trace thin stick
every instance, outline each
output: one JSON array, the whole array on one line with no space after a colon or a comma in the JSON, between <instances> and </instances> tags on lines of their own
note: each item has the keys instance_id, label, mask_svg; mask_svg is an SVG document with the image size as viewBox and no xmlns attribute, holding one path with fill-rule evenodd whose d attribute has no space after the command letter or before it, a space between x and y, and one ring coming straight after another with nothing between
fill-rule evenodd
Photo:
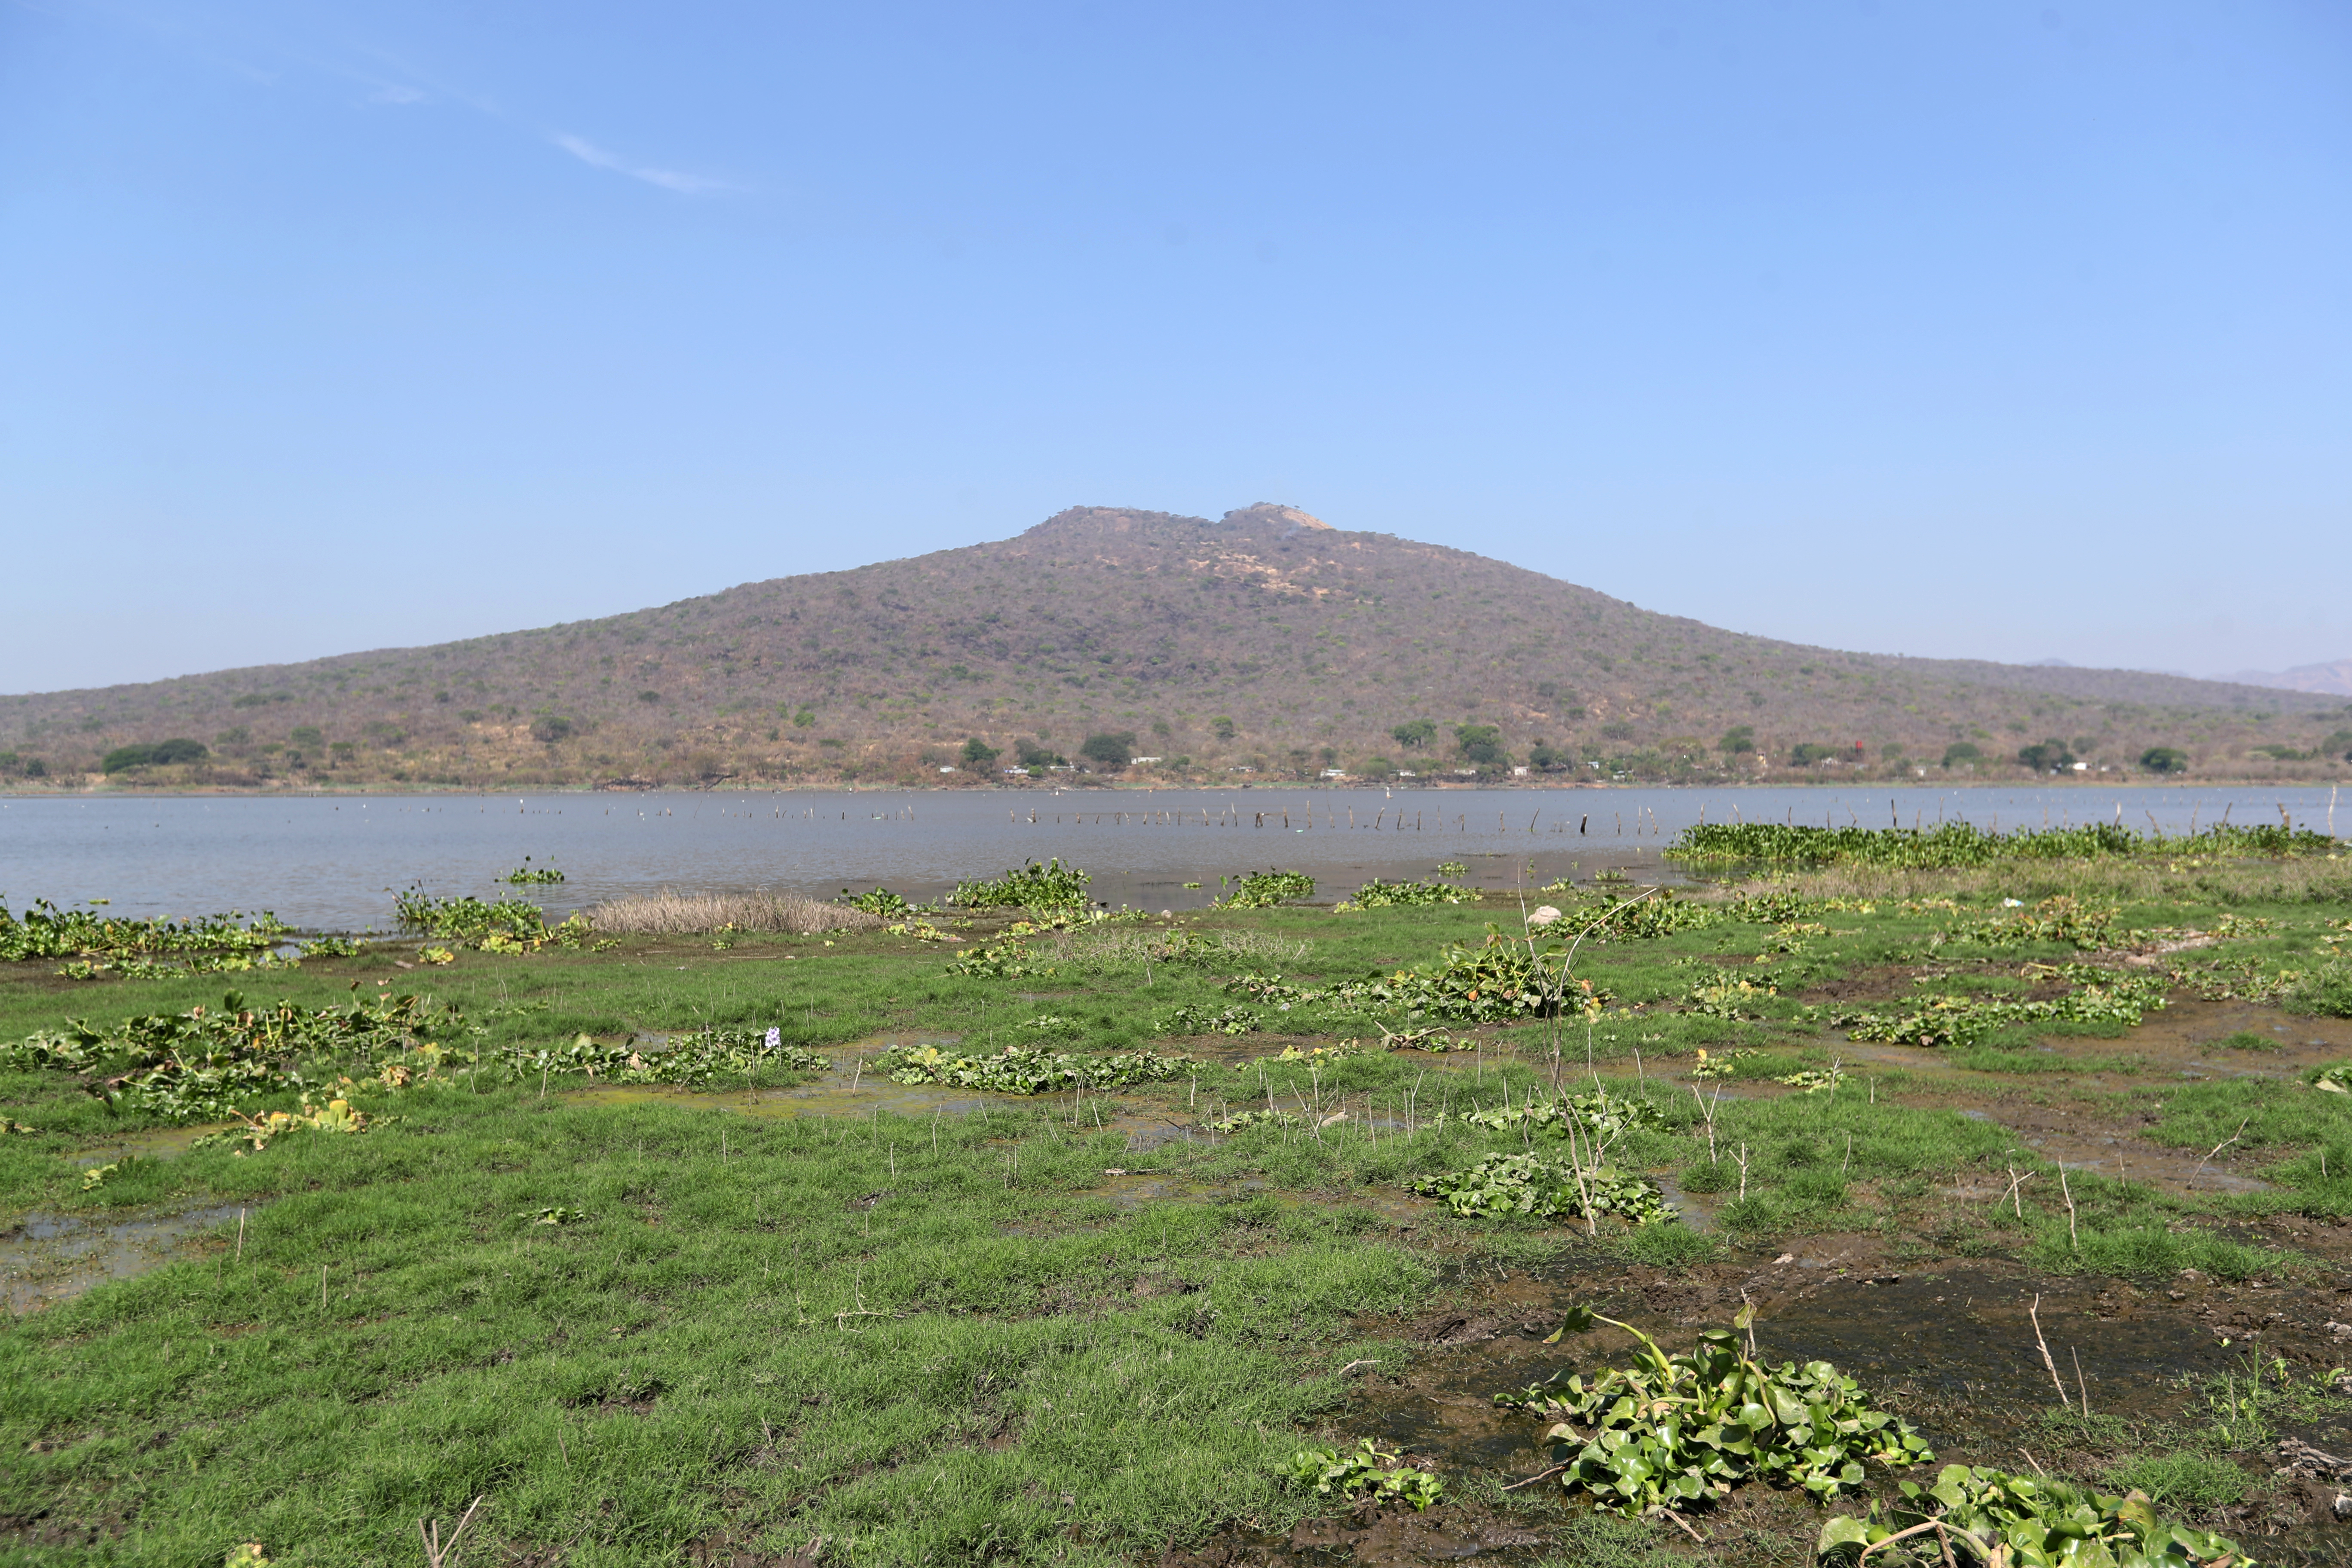
<instances>
[{"instance_id":1,"label":"thin stick","mask_svg":"<svg viewBox=\"0 0 2352 1568\"><path fill-rule=\"evenodd\" d=\"M2242 1135L2247 1124L2247 1121L2242 1121L2241 1127L2231 1136L2214 1147L2201 1162L2192 1176L2192 1182L2201 1174L2206 1166L2221 1150L2237 1142Z\"/></svg>"},{"instance_id":2,"label":"thin stick","mask_svg":"<svg viewBox=\"0 0 2352 1568\"><path fill-rule=\"evenodd\" d=\"M1519 1482L1511 1484L1499 1489L1503 1491L1515 1490L1556 1474L1569 1468L1568 1463L1564 1462L1549 1468Z\"/></svg>"},{"instance_id":3,"label":"thin stick","mask_svg":"<svg viewBox=\"0 0 2352 1568\"><path fill-rule=\"evenodd\" d=\"M419 1522L420 1534L425 1544L429 1568L445 1568L454 1558L459 1541L487 1494L483 1494L473 1500L445 1543L440 1537L437 1524L422 1518Z\"/></svg>"},{"instance_id":4,"label":"thin stick","mask_svg":"<svg viewBox=\"0 0 2352 1568\"><path fill-rule=\"evenodd\" d=\"M2008 1166L2008 1170L2012 1178L2010 1189L2004 1195L2011 1199L2017 1217L2021 1221L2021 1185L2024 1181L2032 1179L2036 1173L2028 1172L2021 1174L2012 1166Z\"/></svg>"},{"instance_id":5,"label":"thin stick","mask_svg":"<svg viewBox=\"0 0 2352 1568\"><path fill-rule=\"evenodd\" d=\"M2066 1173L2062 1165L2060 1172L2063 1190L2069 1215L2070 1241L2070 1250L2079 1251L2076 1208L2072 1197Z\"/></svg>"},{"instance_id":6,"label":"thin stick","mask_svg":"<svg viewBox=\"0 0 2352 1568\"><path fill-rule=\"evenodd\" d=\"M246 1228L247 1210L241 1207L239 1213L239 1218L235 1261L241 1263L242 1247L245 1237Z\"/></svg>"},{"instance_id":7,"label":"thin stick","mask_svg":"<svg viewBox=\"0 0 2352 1568\"><path fill-rule=\"evenodd\" d=\"M2086 1420L2091 1413L2089 1408L2086 1383L2080 1366L2078 1352L2070 1345L2070 1353L2077 1376L2077 1383L2081 1404L2081 1415Z\"/></svg>"},{"instance_id":8,"label":"thin stick","mask_svg":"<svg viewBox=\"0 0 2352 1568\"><path fill-rule=\"evenodd\" d=\"M1697 1532L1694 1527L1685 1521L1673 1509L1663 1509L1658 1510L1665 1518L1685 1531L1694 1541L1702 1545L1707 1544L1707 1539Z\"/></svg>"},{"instance_id":9,"label":"thin stick","mask_svg":"<svg viewBox=\"0 0 2352 1568\"><path fill-rule=\"evenodd\" d=\"M2072 1413L2074 1405L2055 1368L2054 1361L2048 1348L2038 1321L2038 1293L2029 1310L2041 1355L2061 1397L2063 1406Z\"/></svg>"},{"instance_id":10,"label":"thin stick","mask_svg":"<svg viewBox=\"0 0 2352 1568\"><path fill-rule=\"evenodd\" d=\"M1744 1142L1740 1145L1738 1160L1740 1170L1740 1183L1738 1195L1739 1200L1745 1202L1747 1188L1748 1161L1747 1146Z\"/></svg>"}]
</instances>

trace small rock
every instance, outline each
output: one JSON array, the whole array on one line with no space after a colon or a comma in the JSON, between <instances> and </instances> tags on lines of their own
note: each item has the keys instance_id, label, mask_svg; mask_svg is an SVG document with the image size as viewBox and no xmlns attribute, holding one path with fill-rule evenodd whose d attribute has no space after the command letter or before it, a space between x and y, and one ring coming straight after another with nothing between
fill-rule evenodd
<instances>
[{"instance_id":1,"label":"small rock","mask_svg":"<svg viewBox=\"0 0 2352 1568\"><path fill-rule=\"evenodd\" d=\"M1784 1253L1773 1260L1775 1265L1786 1265L1795 1261L1794 1255Z\"/></svg>"}]
</instances>

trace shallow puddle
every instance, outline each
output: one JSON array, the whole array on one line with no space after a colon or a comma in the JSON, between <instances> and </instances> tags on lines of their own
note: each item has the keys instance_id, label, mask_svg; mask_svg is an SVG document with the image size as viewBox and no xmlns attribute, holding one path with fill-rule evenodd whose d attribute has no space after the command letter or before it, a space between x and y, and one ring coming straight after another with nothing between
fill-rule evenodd
<instances>
[{"instance_id":1,"label":"shallow puddle","mask_svg":"<svg viewBox=\"0 0 2352 1568\"><path fill-rule=\"evenodd\" d=\"M172 1260L189 1238L236 1220L258 1207L250 1204L220 1205L114 1223L37 1213L26 1215L0 1241L0 1300L11 1314L23 1314L68 1300L101 1283L137 1277Z\"/></svg>"}]
</instances>

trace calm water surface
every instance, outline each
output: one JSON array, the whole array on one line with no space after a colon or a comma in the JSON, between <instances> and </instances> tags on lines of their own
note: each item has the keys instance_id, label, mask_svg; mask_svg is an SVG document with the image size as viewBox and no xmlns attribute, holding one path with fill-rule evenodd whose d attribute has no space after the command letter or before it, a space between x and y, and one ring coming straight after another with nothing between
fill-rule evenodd
<instances>
[{"instance_id":1,"label":"calm water surface","mask_svg":"<svg viewBox=\"0 0 2352 1568\"><path fill-rule=\"evenodd\" d=\"M1959 818L2000 829L2115 819L2171 832L2220 820L2275 822L2283 806L2296 825L2333 831L2330 791L2200 788L1801 788L1490 790L1339 790L1260 786L1207 790L580 794L361 797L0 797L0 900L110 901L114 912L148 916L267 909L307 930L388 928L394 890L416 882L439 894L512 892L497 879L529 858L566 872L564 884L520 889L558 915L617 894L655 890L791 889L824 895L883 884L916 899L935 896L960 879L1057 855L1091 871L1097 898L1156 909L1196 906L1216 897L1218 877L1276 866L1309 871L1329 889L1349 889L1366 875L1423 875L1442 859L1466 861L1475 881L1496 887L1612 866L1657 867L1656 852L1686 825L1733 818L1880 826Z\"/></svg>"}]
</instances>

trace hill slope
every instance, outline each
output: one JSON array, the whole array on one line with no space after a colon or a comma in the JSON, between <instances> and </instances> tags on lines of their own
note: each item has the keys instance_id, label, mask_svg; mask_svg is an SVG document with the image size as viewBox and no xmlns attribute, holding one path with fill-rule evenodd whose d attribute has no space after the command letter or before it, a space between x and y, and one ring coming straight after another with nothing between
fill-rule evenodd
<instances>
[{"instance_id":1,"label":"hill slope","mask_svg":"<svg viewBox=\"0 0 2352 1568\"><path fill-rule=\"evenodd\" d=\"M1013 539L840 572L771 580L633 614L419 648L387 650L92 690L0 699L0 766L77 784L113 748L188 736L211 748L205 761L117 773L117 782L490 785L644 782L968 781L940 772L972 736L1007 753L1022 743L1076 758L1089 733L1130 731L1159 777L1308 776L1332 761L1359 771L1382 759L1423 774L1474 765L1454 742L1458 725L1492 725L1499 756L1580 776L1691 777L1735 771L1788 778L1797 745L1832 749L1829 772L1941 778L1948 747L1977 746L1977 770L2017 777L2020 744L2056 738L2083 758L2124 773L2152 745L2182 749L2199 773L2315 775L2341 763L2246 758L2255 745L2308 752L2348 722L2346 704L2329 698L2134 672L1905 658L1838 652L1729 633L1455 549L1328 527L1296 510L1263 504L1212 520L1118 509L1072 508ZM1394 727L1424 719L1434 741L1400 745ZM1740 726L1757 749L1724 750Z\"/></svg>"}]
</instances>

